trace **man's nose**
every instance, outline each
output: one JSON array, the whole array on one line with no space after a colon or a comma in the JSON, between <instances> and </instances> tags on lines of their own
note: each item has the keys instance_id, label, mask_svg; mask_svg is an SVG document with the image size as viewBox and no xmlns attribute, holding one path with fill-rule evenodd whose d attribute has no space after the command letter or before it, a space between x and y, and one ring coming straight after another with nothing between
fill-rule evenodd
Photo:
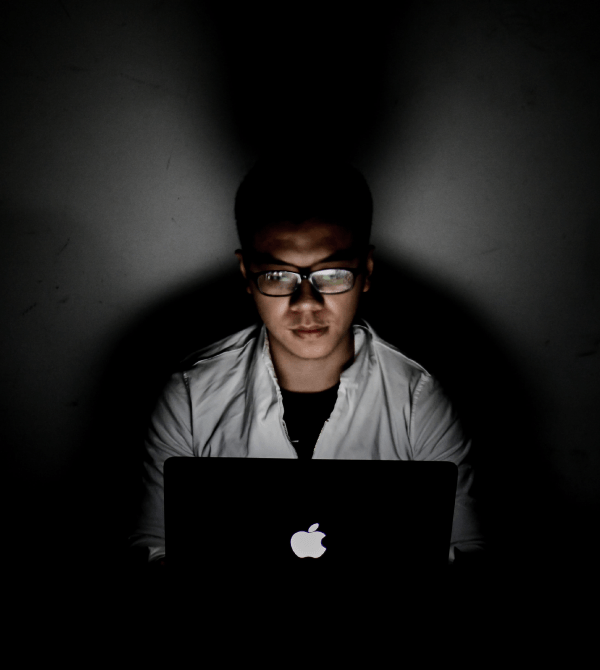
<instances>
[{"instance_id":1,"label":"man's nose","mask_svg":"<svg viewBox=\"0 0 600 670\"><path fill-rule=\"evenodd\" d=\"M302 279L300 285L291 297L291 306L297 310L321 308L324 302L322 295L314 288L308 279Z\"/></svg>"}]
</instances>

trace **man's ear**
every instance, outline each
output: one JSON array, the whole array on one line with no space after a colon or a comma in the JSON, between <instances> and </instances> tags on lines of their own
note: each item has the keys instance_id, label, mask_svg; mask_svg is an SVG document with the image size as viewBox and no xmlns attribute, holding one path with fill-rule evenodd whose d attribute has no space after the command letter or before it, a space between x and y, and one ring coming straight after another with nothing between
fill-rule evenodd
<instances>
[{"instance_id":1,"label":"man's ear","mask_svg":"<svg viewBox=\"0 0 600 670\"><path fill-rule=\"evenodd\" d=\"M369 291L371 284L371 277L373 270L373 252L375 248L374 245L369 245L369 250L365 262L365 279L363 287L363 292Z\"/></svg>"},{"instance_id":2,"label":"man's ear","mask_svg":"<svg viewBox=\"0 0 600 670\"><path fill-rule=\"evenodd\" d=\"M249 280L248 281L247 273L243 257L242 249L236 249L235 254L238 259L240 267L240 270L243 276L246 281L246 289L249 294L252 293Z\"/></svg>"}]
</instances>

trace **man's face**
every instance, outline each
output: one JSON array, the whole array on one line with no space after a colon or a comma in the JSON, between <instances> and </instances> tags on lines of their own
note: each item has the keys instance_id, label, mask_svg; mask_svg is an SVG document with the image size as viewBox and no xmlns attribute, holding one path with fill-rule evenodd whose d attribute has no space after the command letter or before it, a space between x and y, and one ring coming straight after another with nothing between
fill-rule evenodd
<instances>
[{"instance_id":1,"label":"man's face","mask_svg":"<svg viewBox=\"0 0 600 670\"><path fill-rule=\"evenodd\" d=\"M288 270L297 271L301 268L308 268L312 271L333 268L358 268L361 262L356 250L352 249L353 238L352 233L339 225L310 220L298 225L284 222L268 226L256 234L254 249L247 269L241 254L237 252L242 272L248 281L248 292L252 294L259 313L269 332L270 345L274 352L301 359L325 359L351 349L352 342L350 328L358 306L361 294L369 289L372 269L372 253L368 254L365 271L357 277L352 290L338 294L321 294L306 280L302 281L295 293L289 296L274 297L261 294L254 281L249 280L246 270L253 272Z\"/></svg>"}]
</instances>

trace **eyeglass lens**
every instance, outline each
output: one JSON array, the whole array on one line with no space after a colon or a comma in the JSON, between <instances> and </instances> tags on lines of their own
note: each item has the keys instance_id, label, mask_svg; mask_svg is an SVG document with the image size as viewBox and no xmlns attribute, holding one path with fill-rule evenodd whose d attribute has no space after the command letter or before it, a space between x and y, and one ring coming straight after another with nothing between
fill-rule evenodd
<instances>
[{"instance_id":1,"label":"eyeglass lens","mask_svg":"<svg viewBox=\"0 0 600 670\"><path fill-rule=\"evenodd\" d=\"M353 287L354 279L353 273L347 270L341 269L327 269L312 273L312 283L319 292L329 294L341 293L349 290ZM295 291L301 280L299 276L295 273L287 271L273 271L260 275L258 279L258 286L261 291L268 295L290 295Z\"/></svg>"}]
</instances>

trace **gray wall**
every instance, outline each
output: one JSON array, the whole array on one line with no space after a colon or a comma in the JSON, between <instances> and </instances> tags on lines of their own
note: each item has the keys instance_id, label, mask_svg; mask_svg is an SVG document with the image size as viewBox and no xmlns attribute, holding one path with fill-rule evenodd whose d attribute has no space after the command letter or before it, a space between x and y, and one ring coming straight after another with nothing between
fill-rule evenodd
<instances>
[{"instance_id":1,"label":"gray wall","mask_svg":"<svg viewBox=\"0 0 600 670\"><path fill-rule=\"evenodd\" d=\"M168 370L189 350L251 317L236 289L232 205L235 189L296 89L304 93L293 103L319 127L319 108L300 74L304 56L296 58L289 81L263 70L282 58L276 47L253 57L254 35L227 17L184 2L22 2L3 5L1 254L2 298L1 440L21 476L18 527L54 543L116 547L128 522L139 446L147 414ZM544 538L551 543L555 519L590 512L597 503L600 420L600 281L598 81L597 23L584 3L472 2L463 1L410 4L392 16L376 3L368 17L355 16L343 38L325 31L324 43L343 46L335 62L327 50L327 83L320 88L325 134L339 143L371 182L375 203L374 241L381 267L394 281L380 283L380 303L389 309L372 320L386 335L420 354L455 392L480 439L479 453L491 515L499 522L498 543L517 543L505 534L522 512L514 490L526 491L529 518L522 523L525 538L547 505Z\"/></svg>"}]
</instances>

